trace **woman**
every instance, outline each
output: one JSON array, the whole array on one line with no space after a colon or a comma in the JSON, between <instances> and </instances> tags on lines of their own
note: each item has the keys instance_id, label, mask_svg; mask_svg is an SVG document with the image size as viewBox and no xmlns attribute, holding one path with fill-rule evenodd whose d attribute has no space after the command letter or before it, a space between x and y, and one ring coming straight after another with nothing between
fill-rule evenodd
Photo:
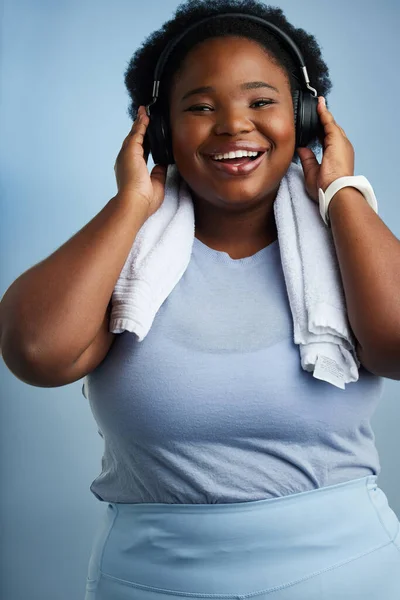
<instances>
[{"instance_id":1,"label":"woman","mask_svg":"<svg viewBox=\"0 0 400 600\"><path fill-rule=\"evenodd\" d=\"M112 292L139 229L158 209L164 200L166 165L157 164L149 176L147 164L149 118L143 106L149 104L156 62L167 43L184 29L210 15L239 12L261 17L288 33L303 52L311 81L323 96L332 87L315 38L289 24L281 11L254 1L189 2L180 6L175 16L134 55L125 75L132 102L129 112L137 117L115 163L118 193L99 214L57 252L18 279L6 293L1 306L3 356L10 369L26 383L50 387L66 384L86 376L89 401L105 444L102 472L90 489L108 507L94 544L88 571L86 600L156 600L176 598L248 598L283 600L396 599L400 589L400 524L376 482L380 467L370 422L381 393L381 376L390 376L364 348L368 336L357 299L353 238L362 244L372 231L383 242L386 265L400 253L399 244L356 189L348 187L337 193L328 208L351 321L362 366L358 382L340 391L299 368L298 349L293 345L292 322L281 266L273 206L281 182L293 160L300 158L310 202L318 202L318 189L325 191L336 178L354 175L354 148L320 98L317 110L322 126L323 159L320 166L310 147L318 148L318 135L305 147L298 147L293 97L299 85L299 69L285 47L266 28L241 18L225 18L195 29L177 46L166 67L160 87L159 106L170 129L173 158L192 195L195 212L195 239L189 268L160 309L146 339L140 343L128 331L118 335L108 332ZM359 287L379 265L377 257L358 258ZM244 150L257 151L257 157L224 154ZM362 219L365 233L356 228Z\"/></svg>"}]
</instances>

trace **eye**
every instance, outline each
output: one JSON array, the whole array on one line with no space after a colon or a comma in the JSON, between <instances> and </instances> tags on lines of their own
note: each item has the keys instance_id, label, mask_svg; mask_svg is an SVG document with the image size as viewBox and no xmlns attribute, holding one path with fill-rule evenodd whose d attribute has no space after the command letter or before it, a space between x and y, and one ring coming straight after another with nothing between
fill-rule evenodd
<instances>
[{"instance_id":1,"label":"eye","mask_svg":"<svg viewBox=\"0 0 400 600\"><path fill-rule=\"evenodd\" d=\"M194 105L196 106L192 106L186 110L191 111L198 111L203 112L202 109L207 108L205 109L210 108L210 107L203 105Z\"/></svg>"},{"instance_id":2,"label":"eye","mask_svg":"<svg viewBox=\"0 0 400 600\"><path fill-rule=\"evenodd\" d=\"M274 102L273 100L267 99L261 99L254 102L253 102L251 106L256 105L261 103L268 104L266 105L275 103Z\"/></svg>"}]
</instances>

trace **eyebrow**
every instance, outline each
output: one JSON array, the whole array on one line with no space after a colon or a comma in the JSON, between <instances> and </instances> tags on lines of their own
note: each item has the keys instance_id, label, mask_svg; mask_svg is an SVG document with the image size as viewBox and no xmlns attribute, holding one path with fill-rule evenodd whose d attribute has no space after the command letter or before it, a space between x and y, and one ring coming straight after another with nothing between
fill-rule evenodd
<instances>
[{"instance_id":1,"label":"eyebrow","mask_svg":"<svg viewBox=\"0 0 400 600\"><path fill-rule=\"evenodd\" d=\"M261 81L255 81L253 82L247 82L240 85L240 90L247 90L251 89L266 88L271 89L279 93L279 90L275 87L265 82ZM182 98L181 101L183 101L189 97L198 94L214 92L217 90L211 86L202 86L187 92Z\"/></svg>"}]
</instances>

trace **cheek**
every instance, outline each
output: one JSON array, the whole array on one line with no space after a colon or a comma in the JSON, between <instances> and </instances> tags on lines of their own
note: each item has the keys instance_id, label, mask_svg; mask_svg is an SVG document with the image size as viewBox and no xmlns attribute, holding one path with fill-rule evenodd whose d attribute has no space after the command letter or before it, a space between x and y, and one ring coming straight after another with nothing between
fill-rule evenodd
<instances>
[{"instance_id":1,"label":"cheek","mask_svg":"<svg viewBox=\"0 0 400 600\"><path fill-rule=\"evenodd\" d=\"M290 142L294 141L295 137L295 128L294 115L293 111L289 111L286 113L282 113L278 114L272 119L268 125L269 132L276 141L281 143Z\"/></svg>"},{"instance_id":2,"label":"cheek","mask_svg":"<svg viewBox=\"0 0 400 600\"><path fill-rule=\"evenodd\" d=\"M187 120L183 119L175 122L171 131L172 143L174 154L181 156L184 159L194 155L203 142L210 134L210 128L203 119L203 121Z\"/></svg>"}]
</instances>

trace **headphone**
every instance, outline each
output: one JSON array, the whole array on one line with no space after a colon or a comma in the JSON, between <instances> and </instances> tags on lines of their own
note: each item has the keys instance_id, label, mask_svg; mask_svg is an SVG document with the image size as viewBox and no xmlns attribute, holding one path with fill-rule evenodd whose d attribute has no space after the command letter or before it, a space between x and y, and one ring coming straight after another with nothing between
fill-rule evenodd
<instances>
[{"instance_id":1,"label":"headphone","mask_svg":"<svg viewBox=\"0 0 400 600\"><path fill-rule=\"evenodd\" d=\"M160 82L167 60L178 43L193 29L204 23L227 17L243 18L260 24L271 31L273 35L285 43L288 50L298 64L303 76L303 84L304 90L295 90L293 96L296 137L296 147L304 147L322 131L317 110L317 91L311 87L303 56L297 46L290 37L275 25L259 17L241 13L226 13L205 18L193 24L168 43L161 54L155 67L153 89L152 93L153 99L145 108L150 120L146 133L144 144L145 153L151 152L154 163L166 166L174 163L171 134L169 124L161 114L156 105L159 94Z\"/></svg>"}]
</instances>

